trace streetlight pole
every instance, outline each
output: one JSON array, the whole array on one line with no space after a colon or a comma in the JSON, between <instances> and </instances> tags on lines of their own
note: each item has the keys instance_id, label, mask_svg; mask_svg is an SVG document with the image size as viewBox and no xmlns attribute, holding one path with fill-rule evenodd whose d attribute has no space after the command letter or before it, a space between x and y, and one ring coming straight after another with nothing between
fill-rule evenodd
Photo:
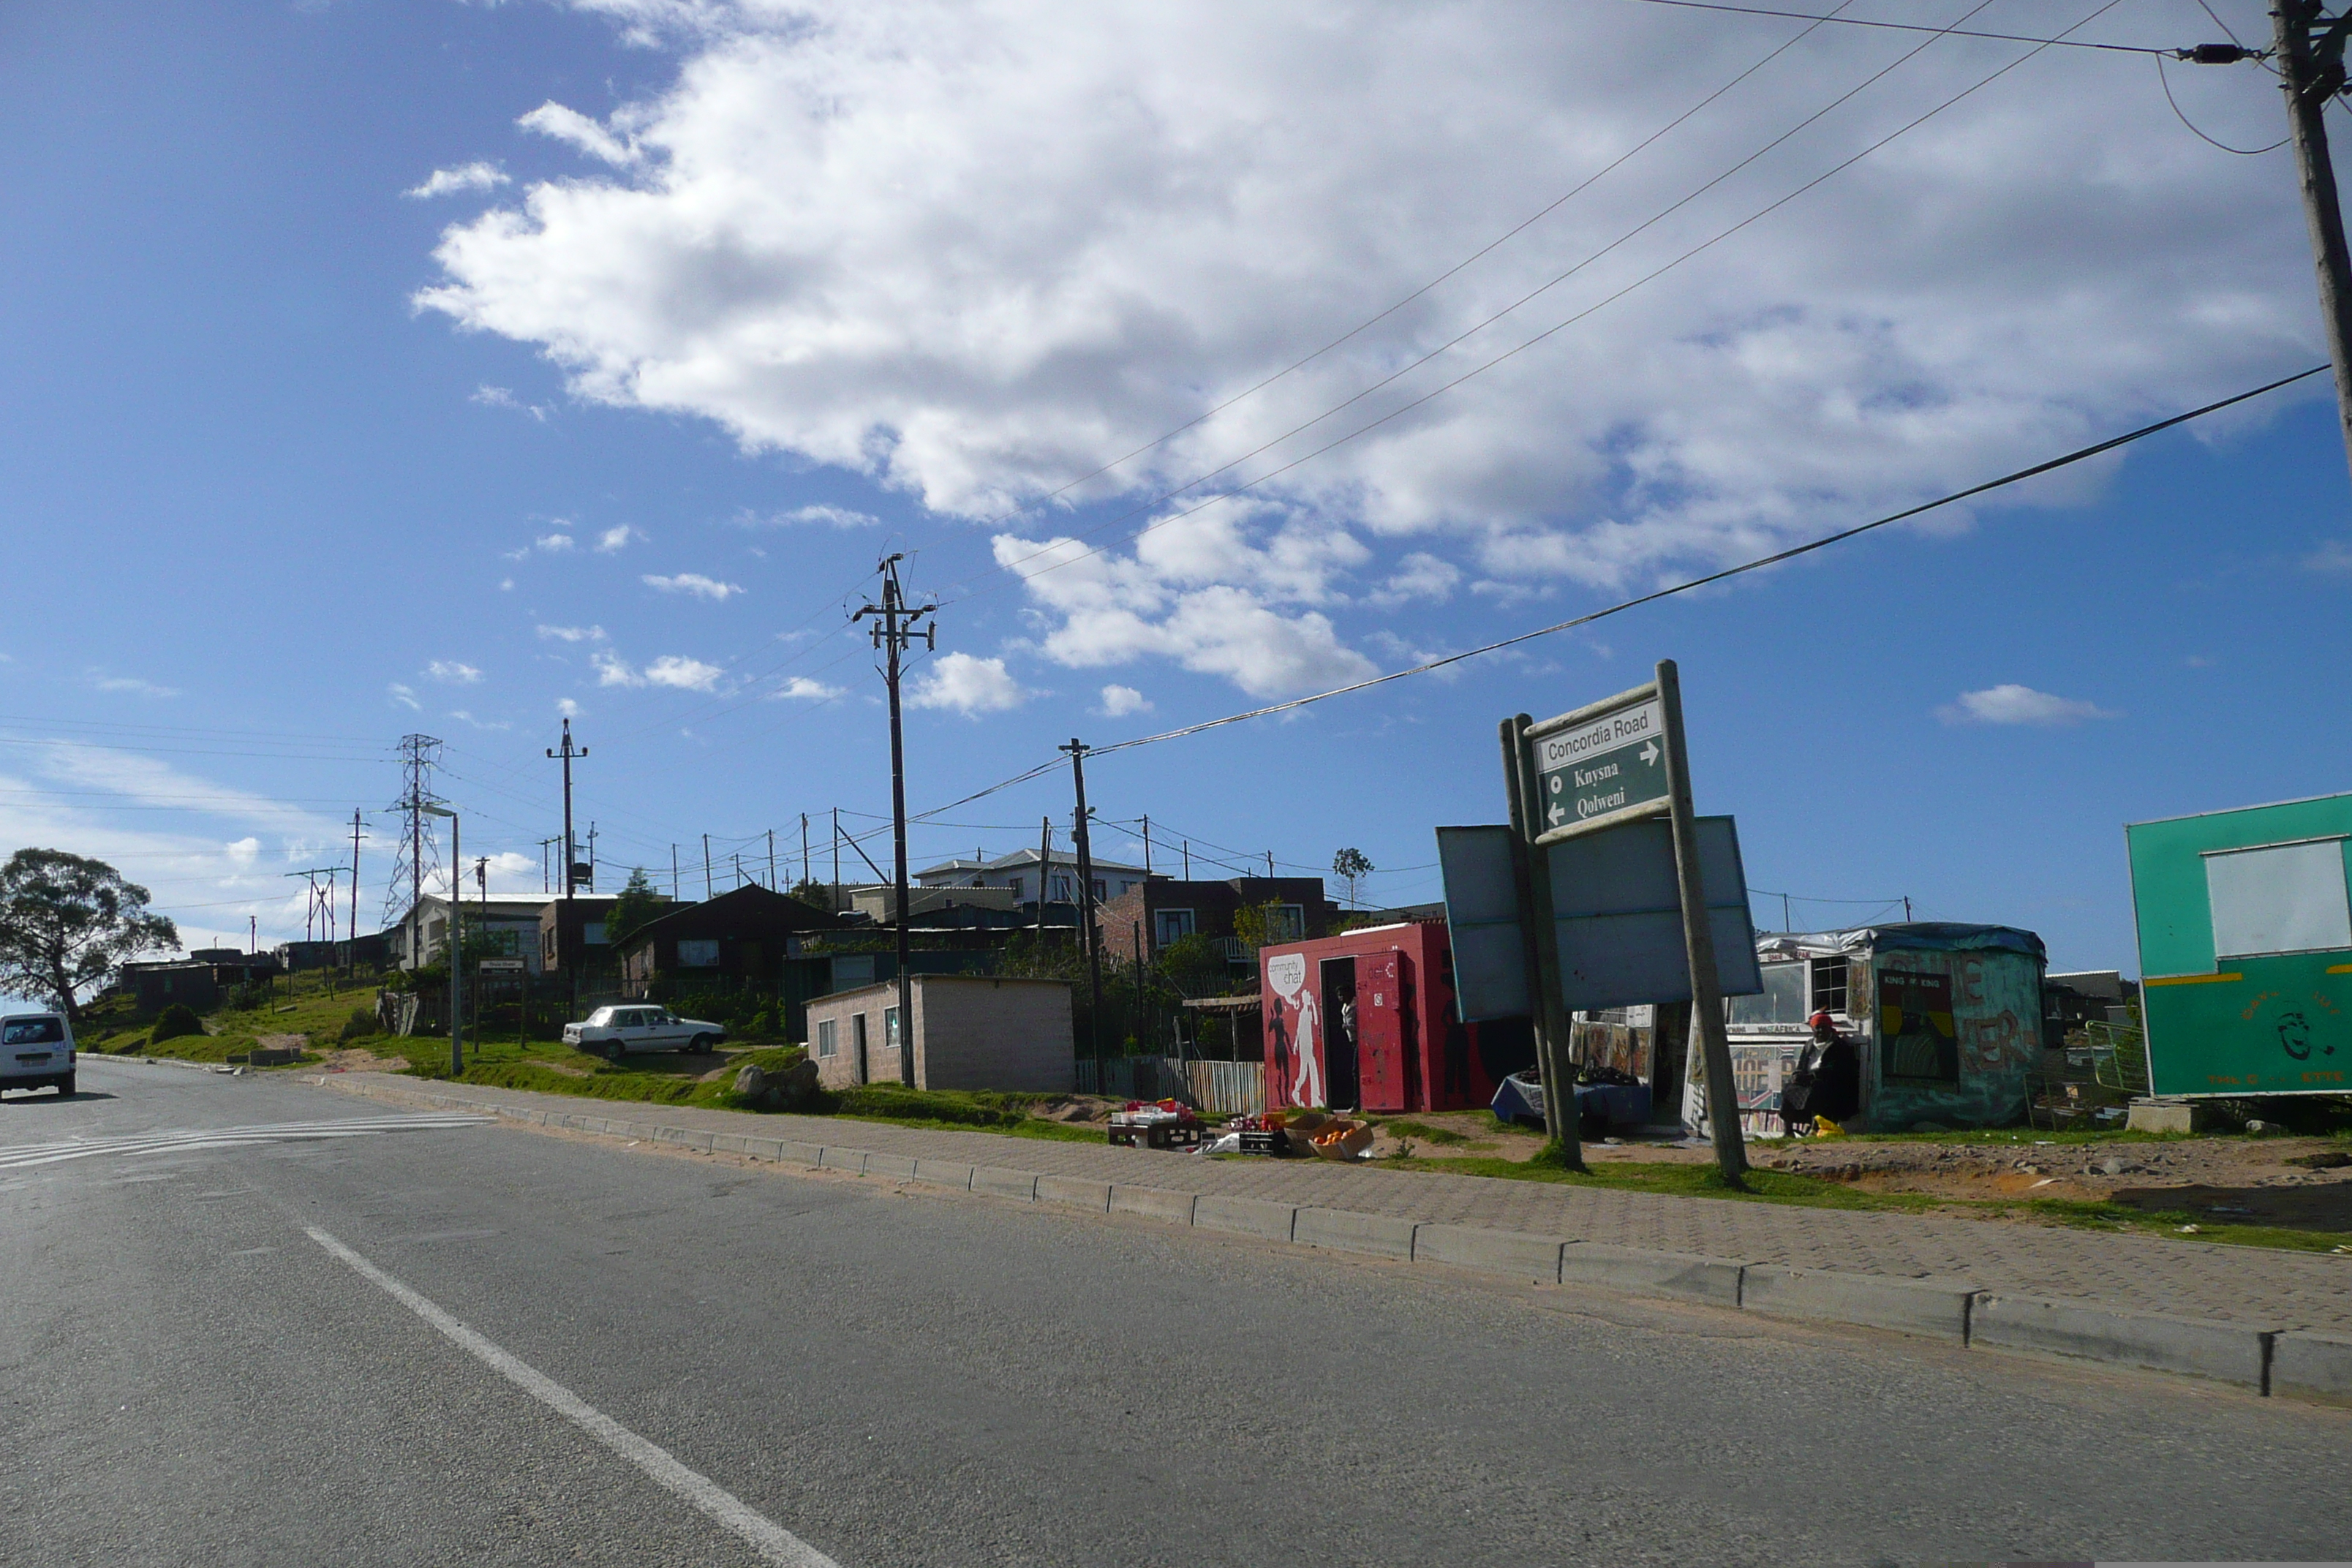
<instances>
[{"instance_id":1,"label":"streetlight pole","mask_svg":"<svg viewBox=\"0 0 2352 1568\"><path fill-rule=\"evenodd\" d=\"M425 814L450 820L452 839L450 883L451 929L449 945L450 978L449 987L451 1076L461 1076L464 1069L463 1048L462 952L462 894L459 815L453 809L435 805L425 805L421 808Z\"/></svg>"}]
</instances>

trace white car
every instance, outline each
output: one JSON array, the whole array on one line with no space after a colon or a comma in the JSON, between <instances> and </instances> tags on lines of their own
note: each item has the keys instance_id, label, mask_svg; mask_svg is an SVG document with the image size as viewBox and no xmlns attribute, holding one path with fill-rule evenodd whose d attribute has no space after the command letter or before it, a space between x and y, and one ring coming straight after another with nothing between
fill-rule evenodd
<instances>
[{"instance_id":1,"label":"white car","mask_svg":"<svg viewBox=\"0 0 2352 1568\"><path fill-rule=\"evenodd\" d=\"M55 1086L63 1099L76 1094L75 1077L76 1049L68 1023L60 1013L35 1013L0 1016L0 1090Z\"/></svg>"},{"instance_id":2,"label":"white car","mask_svg":"<svg viewBox=\"0 0 2352 1568\"><path fill-rule=\"evenodd\" d=\"M565 1025L563 1041L584 1052L617 1060L623 1054L658 1050L701 1052L713 1051L725 1037L724 1029L715 1023L679 1017L656 1005L618 1005L597 1007L584 1022Z\"/></svg>"}]
</instances>

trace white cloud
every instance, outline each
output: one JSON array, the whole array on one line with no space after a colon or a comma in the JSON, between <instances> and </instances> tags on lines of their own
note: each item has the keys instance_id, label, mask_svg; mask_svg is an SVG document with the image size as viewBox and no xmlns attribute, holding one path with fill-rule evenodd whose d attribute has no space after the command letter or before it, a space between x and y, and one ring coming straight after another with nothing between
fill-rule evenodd
<instances>
[{"instance_id":1,"label":"white cloud","mask_svg":"<svg viewBox=\"0 0 2352 1568\"><path fill-rule=\"evenodd\" d=\"M644 671L645 679L651 684L687 689L708 691L713 689L723 671L719 667L682 656L664 656L654 660Z\"/></svg>"},{"instance_id":2,"label":"white cloud","mask_svg":"<svg viewBox=\"0 0 2352 1568\"><path fill-rule=\"evenodd\" d=\"M828 504L810 504L786 511L762 515L747 510L739 513L730 521L738 527L784 527L814 525L844 530L877 526L882 520L868 513Z\"/></svg>"},{"instance_id":3,"label":"white cloud","mask_svg":"<svg viewBox=\"0 0 2352 1568\"><path fill-rule=\"evenodd\" d=\"M163 686L137 678L110 675L102 669L93 668L88 672L89 682L94 689L101 692L134 695L150 699L169 699L182 695L178 689Z\"/></svg>"},{"instance_id":4,"label":"white cloud","mask_svg":"<svg viewBox=\"0 0 2352 1568\"><path fill-rule=\"evenodd\" d=\"M583 114L551 100L517 119L517 125L567 143L590 155L615 166L625 168L639 162L640 153L630 142Z\"/></svg>"},{"instance_id":5,"label":"white cloud","mask_svg":"<svg viewBox=\"0 0 2352 1568\"><path fill-rule=\"evenodd\" d=\"M537 634L541 639L557 640L569 644L605 641L606 635L602 626L570 626L538 624L535 628Z\"/></svg>"},{"instance_id":6,"label":"white cloud","mask_svg":"<svg viewBox=\"0 0 2352 1568\"><path fill-rule=\"evenodd\" d=\"M479 668L458 661L436 659L427 665L425 674L432 679L448 684L477 684L482 679L482 672Z\"/></svg>"},{"instance_id":7,"label":"white cloud","mask_svg":"<svg viewBox=\"0 0 2352 1568\"><path fill-rule=\"evenodd\" d=\"M514 579L510 577L505 577L500 580L498 585L500 592L511 592L515 585Z\"/></svg>"},{"instance_id":8,"label":"white cloud","mask_svg":"<svg viewBox=\"0 0 2352 1568\"><path fill-rule=\"evenodd\" d=\"M952 710L972 718L983 712L1007 710L1020 706L1029 696L1009 674L1002 658L982 658L961 652L941 655L912 685L906 701L917 708Z\"/></svg>"},{"instance_id":9,"label":"white cloud","mask_svg":"<svg viewBox=\"0 0 2352 1568\"><path fill-rule=\"evenodd\" d=\"M609 553L617 552L634 540L642 542L646 536L630 526L624 524L605 530L599 533L594 548L599 552Z\"/></svg>"},{"instance_id":10,"label":"white cloud","mask_svg":"<svg viewBox=\"0 0 2352 1568\"><path fill-rule=\"evenodd\" d=\"M456 710L449 712L449 717L459 721L478 731L510 731L514 726L510 721L485 721L464 710Z\"/></svg>"},{"instance_id":11,"label":"white cloud","mask_svg":"<svg viewBox=\"0 0 2352 1568\"><path fill-rule=\"evenodd\" d=\"M641 579L646 584L664 593L686 594L719 602L744 592L740 585L716 580L698 574L686 573L671 576L646 574Z\"/></svg>"},{"instance_id":12,"label":"white cloud","mask_svg":"<svg viewBox=\"0 0 2352 1568\"><path fill-rule=\"evenodd\" d=\"M393 700L412 710L421 710L421 705L413 689L402 683L394 682L389 684L387 690Z\"/></svg>"},{"instance_id":13,"label":"white cloud","mask_svg":"<svg viewBox=\"0 0 2352 1568\"><path fill-rule=\"evenodd\" d=\"M1948 723L1975 723L2013 725L2069 726L2088 720L2117 717L2089 701L2063 698L2018 684L2009 683L1960 694L1956 703L1937 708L1937 716Z\"/></svg>"},{"instance_id":14,"label":"white cloud","mask_svg":"<svg viewBox=\"0 0 2352 1568\"><path fill-rule=\"evenodd\" d=\"M788 679L772 695L779 700L803 700L817 701L832 700L845 694L846 688L830 686L808 677L795 676Z\"/></svg>"},{"instance_id":15,"label":"white cloud","mask_svg":"<svg viewBox=\"0 0 2352 1568\"><path fill-rule=\"evenodd\" d=\"M637 688L649 685L705 691L714 690L723 673L723 668L688 657L670 655L658 658L639 670L609 651L599 650L592 656L592 666L596 671L600 686Z\"/></svg>"},{"instance_id":16,"label":"white cloud","mask_svg":"<svg viewBox=\"0 0 2352 1568\"><path fill-rule=\"evenodd\" d=\"M2352 542L2340 539L2330 539L2323 542L2304 561L2305 569L2318 573L2333 574L2352 574Z\"/></svg>"},{"instance_id":17,"label":"white cloud","mask_svg":"<svg viewBox=\"0 0 2352 1568\"><path fill-rule=\"evenodd\" d=\"M1101 689L1098 711L1103 717L1115 718L1152 710L1153 704L1135 688L1114 683L1105 685Z\"/></svg>"},{"instance_id":18,"label":"white cloud","mask_svg":"<svg viewBox=\"0 0 2352 1568\"><path fill-rule=\"evenodd\" d=\"M1464 574L1450 563L1426 552L1417 552L1403 555L1381 589L1370 597L1375 605L1393 605L1417 598L1444 601L1451 597Z\"/></svg>"},{"instance_id":19,"label":"white cloud","mask_svg":"<svg viewBox=\"0 0 2352 1568\"><path fill-rule=\"evenodd\" d=\"M2307 253L2292 180L2216 155L2180 129L2147 75L2051 50L1650 285L1640 281L2019 55L2012 45L1945 39L1743 172L1546 289L1909 47L1865 28L1822 27L1634 161L1381 322L1217 416L1202 415L1414 291L1761 58L1791 29L1643 5L1562 8L1525 0L1441 8L1347 0L1271 6L931 5L914 0L581 0L681 52L676 77L599 121L551 103L523 121L612 167L549 182L445 231L421 305L549 354L583 399L712 420L747 447L867 475L942 512L974 518L1045 497L1197 418L1182 434L1061 498L1090 504L1153 493L1272 445L1226 478L1260 474L1391 414L1397 417L1272 479L1250 525L1324 536L1324 595L1266 582L1267 560L1129 558L1128 579L1159 596L1135 653L1181 658L1164 626L1196 595L1229 633L1246 611L1439 598L1442 559L1507 596L1634 583L1770 549L2265 379L2316 357ZM2248 73L2177 72L2184 110L2225 139L2264 134L2276 110ZM1327 621L1275 664L1298 672L1351 668L1356 657ZM2100 19L2104 38L2177 43L2171 11L2125 6ZM1286 434L1466 331L1467 342L1294 438ZM1554 326L1557 334L1411 413L1403 403ZM2039 500L2078 499L2113 469L2082 471ZM1059 631L1067 610L1029 587ZM1052 517L1009 530L1050 538ZM1540 289L1496 326L1476 323Z\"/></svg>"},{"instance_id":20,"label":"white cloud","mask_svg":"<svg viewBox=\"0 0 2352 1568\"><path fill-rule=\"evenodd\" d=\"M572 524L559 520L550 532L535 536L530 543L504 554L504 558L512 561L523 560L535 552L551 554L568 553L576 548L577 540L569 531Z\"/></svg>"},{"instance_id":21,"label":"white cloud","mask_svg":"<svg viewBox=\"0 0 2352 1568\"><path fill-rule=\"evenodd\" d=\"M559 699L556 703L556 709L559 716L565 718L574 718L579 716L583 710L581 705L574 700L567 697Z\"/></svg>"},{"instance_id":22,"label":"white cloud","mask_svg":"<svg viewBox=\"0 0 2352 1568\"><path fill-rule=\"evenodd\" d=\"M241 868L250 868L257 858L261 846L258 837L248 836L241 839L223 845L224 852Z\"/></svg>"},{"instance_id":23,"label":"white cloud","mask_svg":"<svg viewBox=\"0 0 2352 1568\"><path fill-rule=\"evenodd\" d=\"M436 170L424 182L402 194L409 199L428 199L448 195L491 190L509 183L509 177L490 162L477 161L457 167Z\"/></svg>"},{"instance_id":24,"label":"white cloud","mask_svg":"<svg viewBox=\"0 0 2352 1568\"><path fill-rule=\"evenodd\" d=\"M547 421L548 410L543 406L525 403L506 387L483 384L469 396L467 401L486 406L504 408L527 413L541 423Z\"/></svg>"}]
</instances>

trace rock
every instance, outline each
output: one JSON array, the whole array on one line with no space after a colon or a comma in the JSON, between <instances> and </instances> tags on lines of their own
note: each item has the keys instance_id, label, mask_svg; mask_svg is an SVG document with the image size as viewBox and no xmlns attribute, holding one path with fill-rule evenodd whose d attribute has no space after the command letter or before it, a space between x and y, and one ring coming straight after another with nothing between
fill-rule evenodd
<instances>
[{"instance_id":1,"label":"rock","mask_svg":"<svg viewBox=\"0 0 2352 1568\"><path fill-rule=\"evenodd\" d=\"M2244 1131L2248 1135L2260 1136L2269 1134L2280 1130L2273 1124L2261 1119L2249 1119L2244 1125Z\"/></svg>"},{"instance_id":2,"label":"rock","mask_svg":"<svg viewBox=\"0 0 2352 1568\"><path fill-rule=\"evenodd\" d=\"M2098 1168L2101 1173L2111 1177L2124 1173L2127 1167L2123 1160L2114 1155L2099 1163Z\"/></svg>"},{"instance_id":3,"label":"rock","mask_svg":"<svg viewBox=\"0 0 2352 1568\"><path fill-rule=\"evenodd\" d=\"M818 1071L814 1061L804 1058L781 1072L771 1072L754 1064L746 1064L736 1075L733 1090L749 1103L760 1109L783 1110L797 1110L814 1095L818 1086Z\"/></svg>"}]
</instances>

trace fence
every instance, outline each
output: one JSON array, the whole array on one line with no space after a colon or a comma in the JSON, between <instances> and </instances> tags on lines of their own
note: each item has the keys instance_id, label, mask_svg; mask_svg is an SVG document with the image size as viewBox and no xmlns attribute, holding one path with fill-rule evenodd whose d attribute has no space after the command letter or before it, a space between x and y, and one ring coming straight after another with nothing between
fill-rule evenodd
<instances>
[{"instance_id":1,"label":"fence","mask_svg":"<svg viewBox=\"0 0 2352 1568\"><path fill-rule=\"evenodd\" d=\"M1099 1075L1096 1061L1081 1058L1076 1064L1077 1092L1139 1100L1177 1099L1205 1113L1219 1116L1261 1113L1265 1108L1263 1063L1202 1060L1186 1061L1172 1058L1122 1057L1107 1059Z\"/></svg>"}]
</instances>

